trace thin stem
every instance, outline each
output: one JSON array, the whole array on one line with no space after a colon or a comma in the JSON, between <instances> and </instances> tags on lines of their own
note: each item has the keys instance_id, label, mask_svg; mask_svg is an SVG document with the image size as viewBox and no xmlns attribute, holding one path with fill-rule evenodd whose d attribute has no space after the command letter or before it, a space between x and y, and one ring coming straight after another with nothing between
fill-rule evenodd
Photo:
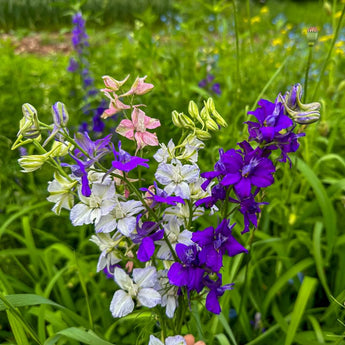
<instances>
[{"instance_id":1,"label":"thin stem","mask_svg":"<svg viewBox=\"0 0 345 345\"><path fill-rule=\"evenodd\" d=\"M345 13L345 4L344 6L339 19L338 24L336 28L336 31L332 40L331 45L326 58L322 67L322 69L319 75L319 79L315 88L312 99L315 99L321 83L323 76L324 78L324 73L327 67L329 61L331 57L334 46L338 36L341 25L342 20Z\"/></svg>"},{"instance_id":2,"label":"thin stem","mask_svg":"<svg viewBox=\"0 0 345 345\"><path fill-rule=\"evenodd\" d=\"M237 9L236 2L237 1L233 0L232 1L234 12L234 21L235 31L236 49L236 62L237 76L237 80L240 87L241 84L240 65L240 57L239 38L239 31L238 26Z\"/></svg>"},{"instance_id":3,"label":"thin stem","mask_svg":"<svg viewBox=\"0 0 345 345\"><path fill-rule=\"evenodd\" d=\"M306 70L305 77L304 90L304 94L303 103L306 103L307 97L308 84L309 72L311 64L312 58L313 48L314 44L309 44L309 52L308 57Z\"/></svg>"}]
</instances>

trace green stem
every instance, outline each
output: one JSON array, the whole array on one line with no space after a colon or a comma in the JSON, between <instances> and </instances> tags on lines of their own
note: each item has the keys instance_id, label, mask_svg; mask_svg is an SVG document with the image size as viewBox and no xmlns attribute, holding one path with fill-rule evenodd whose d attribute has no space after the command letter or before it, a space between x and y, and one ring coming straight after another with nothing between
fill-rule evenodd
<instances>
[{"instance_id":1,"label":"green stem","mask_svg":"<svg viewBox=\"0 0 345 345\"><path fill-rule=\"evenodd\" d=\"M248 25L250 36L250 48L251 54L253 51L253 45L254 47L253 41L254 43L253 37L253 33L251 23L251 17L250 4L250 0L246 0L247 13L248 21Z\"/></svg>"},{"instance_id":2,"label":"green stem","mask_svg":"<svg viewBox=\"0 0 345 345\"><path fill-rule=\"evenodd\" d=\"M310 43L309 46L309 52L308 57L306 70L305 77L304 90L304 94L303 103L306 103L307 97L308 84L309 72L311 64L312 59L313 47L315 45Z\"/></svg>"},{"instance_id":3,"label":"green stem","mask_svg":"<svg viewBox=\"0 0 345 345\"><path fill-rule=\"evenodd\" d=\"M233 0L232 1L234 12L234 21L235 31L236 49L236 64L237 76L237 80L240 87L241 84L240 65L240 56L239 37L239 31L238 26L237 9L236 2L237 1Z\"/></svg>"},{"instance_id":4,"label":"green stem","mask_svg":"<svg viewBox=\"0 0 345 345\"><path fill-rule=\"evenodd\" d=\"M327 67L329 61L331 57L334 46L338 36L341 25L342 20L345 13L345 4L344 6L339 19L338 24L336 28L336 31L332 40L331 45L326 58L322 67L322 69L319 75L319 79L315 88L312 99L316 99L317 94L323 77L324 77L324 73Z\"/></svg>"}]
</instances>

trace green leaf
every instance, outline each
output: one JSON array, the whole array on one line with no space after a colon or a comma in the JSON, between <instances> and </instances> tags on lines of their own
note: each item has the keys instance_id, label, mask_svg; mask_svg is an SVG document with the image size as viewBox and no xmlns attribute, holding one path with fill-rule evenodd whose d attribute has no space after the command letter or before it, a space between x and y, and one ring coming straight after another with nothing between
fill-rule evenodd
<instances>
[{"instance_id":1,"label":"green leaf","mask_svg":"<svg viewBox=\"0 0 345 345\"><path fill-rule=\"evenodd\" d=\"M32 294L16 294L12 295L9 295L5 296L6 300L14 307L19 307L30 306L34 305L47 304L55 306L55 307L64 308L64 307L50 300L38 295ZM0 311L2 311L8 308L3 301L0 300Z\"/></svg>"},{"instance_id":2,"label":"green leaf","mask_svg":"<svg viewBox=\"0 0 345 345\"><path fill-rule=\"evenodd\" d=\"M287 334L284 345L291 345L293 342L299 325L303 317L306 306L309 299L312 295L316 287L317 283L317 279L305 276L298 294L291 317L291 321L288 327Z\"/></svg>"},{"instance_id":3,"label":"green leaf","mask_svg":"<svg viewBox=\"0 0 345 345\"><path fill-rule=\"evenodd\" d=\"M315 174L311 168L305 163L302 160L298 159L298 164L297 166L300 171L305 177L308 182L312 187L319 204L320 209L323 215L323 222L326 229L326 236L328 248L327 252L327 261L332 254L333 249L335 242L337 231L336 222L337 218L336 213L333 206L323 185L320 180Z\"/></svg>"},{"instance_id":4,"label":"green leaf","mask_svg":"<svg viewBox=\"0 0 345 345\"><path fill-rule=\"evenodd\" d=\"M115 345L105 340L104 340L91 330L82 329L82 328L71 327L63 330L59 332L54 336L48 339L44 344L45 345L52 345L56 344L59 339L64 336L65 337L82 342L82 343L90 345Z\"/></svg>"}]
</instances>

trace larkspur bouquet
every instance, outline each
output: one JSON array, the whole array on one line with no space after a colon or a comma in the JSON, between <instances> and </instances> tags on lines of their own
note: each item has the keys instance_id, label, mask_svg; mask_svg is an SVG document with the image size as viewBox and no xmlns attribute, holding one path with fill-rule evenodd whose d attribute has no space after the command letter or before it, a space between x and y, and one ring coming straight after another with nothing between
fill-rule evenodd
<instances>
[{"instance_id":1,"label":"larkspur bouquet","mask_svg":"<svg viewBox=\"0 0 345 345\"><path fill-rule=\"evenodd\" d=\"M149 308L159 321L161 340L151 334L149 345L165 344L169 345L186 344L186 338L180 336L184 318L193 300L204 301L206 309L218 315L221 311L219 299L226 291L236 288L232 282L224 283L222 277L224 257L248 253L248 247L240 236L258 227L258 216L263 205L263 189L273 184L277 163L292 163L289 154L298 150L298 139L305 134L294 132L298 123L305 125L319 120L320 103L301 104L302 88L298 83L290 91L279 95L274 102L261 99L256 110L249 112L251 119L245 123L248 128L248 139L238 143L238 148L219 149L219 158L211 171L201 172L198 163L199 151L203 149L211 134L228 125L216 109L213 100L209 98L200 110L195 102L191 101L188 108L189 115L172 111L172 122L182 132L178 144L171 139L168 143L160 142L153 130L161 125L159 120L146 115L143 104L134 104L135 96L150 92L153 85L138 77L127 91L123 90L130 76L120 81L105 75L103 94L111 101L101 117L106 118L119 113L125 114L115 131L124 138L115 145L109 135L93 141L87 132L70 135L67 126L69 117L65 104L58 102L52 106L53 124L49 126L39 121L36 109L28 103L23 105L23 116L14 148L31 143L36 147L38 154L23 156L18 160L23 172L32 172L49 163L55 177L48 185L48 200L55 204L52 209L58 215L62 209L70 210L70 219L74 227L93 223L95 231L90 240L100 248L100 255L96 271L104 273L116 283L117 288L110 303L110 311L114 318L123 318L138 308ZM153 165L146 156L148 147L158 147L152 158L156 161ZM243 229L232 221L236 211L243 219ZM127 152L124 147L131 142L135 144L134 154ZM214 214L205 221L209 226L201 229L199 220ZM45 141L41 144L43 134L47 133Z\"/></svg>"}]
</instances>

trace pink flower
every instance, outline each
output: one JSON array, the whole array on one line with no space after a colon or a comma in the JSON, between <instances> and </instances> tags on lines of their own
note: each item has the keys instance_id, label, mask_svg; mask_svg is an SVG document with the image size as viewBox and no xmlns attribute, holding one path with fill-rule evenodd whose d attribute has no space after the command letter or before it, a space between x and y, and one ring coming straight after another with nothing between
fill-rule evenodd
<instances>
[{"instance_id":1,"label":"pink flower","mask_svg":"<svg viewBox=\"0 0 345 345\"><path fill-rule=\"evenodd\" d=\"M104 76L102 77L105 85L108 88L107 91L117 91L128 79L130 75L127 75L127 77L121 81L116 80L113 78L109 76Z\"/></svg>"},{"instance_id":2,"label":"pink flower","mask_svg":"<svg viewBox=\"0 0 345 345\"><path fill-rule=\"evenodd\" d=\"M125 109L130 109L130 106L123 103L119 100L118 96L114 93L114 97L110 95L110 94L106 89L102 89L104 90L101 90L110 100L109 108L105 110L101 116L101 118L107 118Z\"/></svg>"},{"instance_id":3,"label":"pink flower","mask_svg":"<svg viewBox=\"0 0 345 345\"><path fill-rule=\"evenodd\" d=\"M158 139L156 133L151 133L146 131L146 129L152 129L156 128L160 125L160 121L146 116L144 112L135 106L131 115L131 120L127 119L122 120L116 130L116 132L125 137L131 140L135 140L137 143L137 151L142 148L148 145L151 146L158 146Z\"/></svg>"},{"instance_id":4,"label":"pink flower","mask_svg":"<svg viewBox=\"0 0 345 345\"><path fill-rule=\"evenodd\" d=\"M149 83L145 83L144 80L148 77L146 76L145 76L141 78L137 77L130 89L129 91L122 95L120 96L128 96L133 94L140 95L146 94L148 92L154 87L154 85Z\"/></svg>"}]
</instances>

